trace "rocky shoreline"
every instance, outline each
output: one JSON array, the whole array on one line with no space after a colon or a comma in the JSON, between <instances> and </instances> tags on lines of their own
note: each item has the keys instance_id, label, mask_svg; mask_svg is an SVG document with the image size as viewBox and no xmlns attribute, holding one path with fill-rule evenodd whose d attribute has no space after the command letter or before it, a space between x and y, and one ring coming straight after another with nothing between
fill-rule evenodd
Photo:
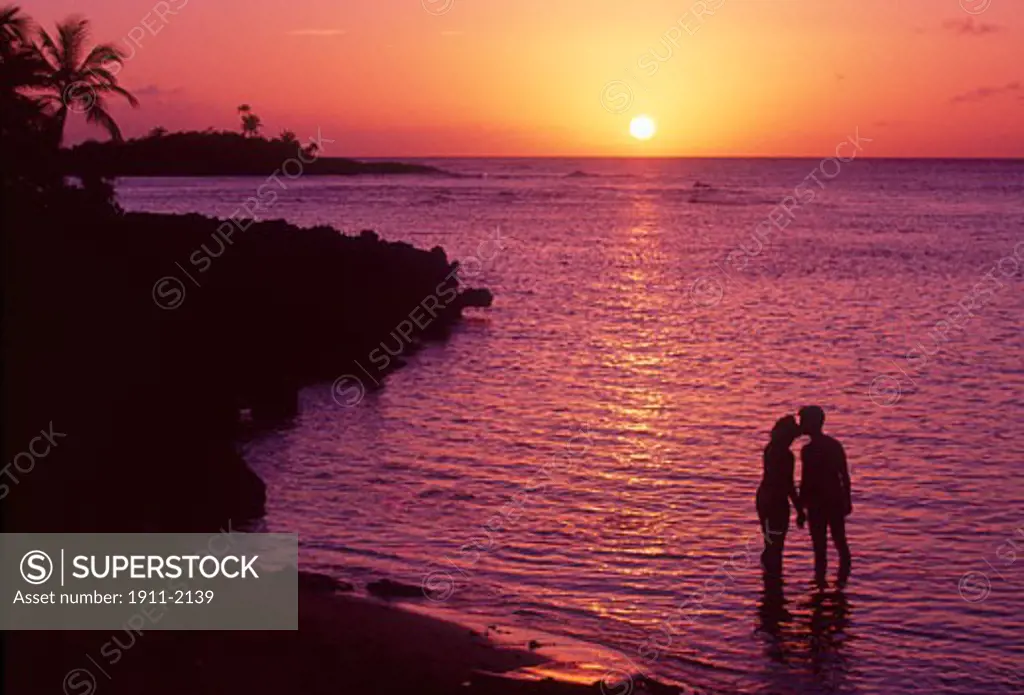
<instances>
[{"instance_id":1,"label":"rocky shoreline","mask_svg":"<svg viewBox=\"0 0 1024 695\"><path fill-rule=\"evenodd\" d=\"M46 462L20 478L5 497L9 528L36 531L157 531L210 530L262 516L266 487L238 455L236 443L243 411L257 427L283 426L296 411L298 389L308 384L336 379L383 344L394 354L376 380L404 364L401 358L426 341L443 339L460 319L464 307L489 305L490 292L461 288L457 268L440 247L429 251L381 240L371 231L348 237L329 227L302 229L282 221L251 222L227 236L224 221L197 215L107 214L72 205L19 216L15 210L5 213L5 271L10 286L19 288L6 306L8 434L12 454L49 422L65 436ZM182 301L168 306L157 287L170 277L183 292ZM201 267L193 262L199 253L210 263Z\"/></svg>"}]
</instances>

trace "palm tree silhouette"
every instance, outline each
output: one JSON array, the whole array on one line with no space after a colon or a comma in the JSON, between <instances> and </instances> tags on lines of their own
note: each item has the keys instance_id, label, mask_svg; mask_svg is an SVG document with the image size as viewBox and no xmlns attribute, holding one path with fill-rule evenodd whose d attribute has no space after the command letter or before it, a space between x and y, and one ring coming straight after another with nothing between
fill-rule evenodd
<instances>
[{"instance_id":1,"label":"palm tree silhouette","mask_svg":"<svg viewBox=\"0 0 1024 695\"><path fill-rule=\"evenodd\" d=\"M62 140L68 112L85 113L87 121L103 127L114 140L123 140L121 130L107 109L106 95L116 94L125 98L135 108L139 103L135 97L119 85L115 72L110 71L115 64L119 70L124 61L124 52L112 44L98 44L86 53L86 44L89 34L89 21L79 17L72 17L57 25L57 41L44 30L40 28L38 53L46 64L48 73L41 95L42 100L54 109L58 139Z\"/></svg>"},{"instance_id":2,"label":"palm tree silhouette","mask_svg":"<svg viewBox=\"0 0 1024 695\"><path fill-rule=\"evenodd\" d=\"M14 130L28 126L38 131L45 127L45 115L41 104L26 93L42 88L46 81L46 65L30 39L31 21L17 6L8 6L0 9L0 128L5 136L15 137Z\"/></svg>"},{"instance_id":3,"label":"palm tree silhouette","mask_svg":"<svg viewBox=\"0 0 1024 695\"><path fill-rule=\"evenodd\" d=\"M29 38L32 21L16 6L8 6L0 9L0 88L7 92L20 94L21 89L41 86L44 80L43 65L36 49Z\"/></svg>"},{"instance_id":4,"label":"palm tree silhouette","mask_svg":"<svg viewBox=\"0 0 1024 695\"><path fill-rule=\"evenodd\" d=\"M242 123L242 133L244 137L255 137L259 132L262 127L262 121L260 117L251 111L251 105L243 104L238 107L238 111L241 117Z\"/></svg>"}]
</instances>

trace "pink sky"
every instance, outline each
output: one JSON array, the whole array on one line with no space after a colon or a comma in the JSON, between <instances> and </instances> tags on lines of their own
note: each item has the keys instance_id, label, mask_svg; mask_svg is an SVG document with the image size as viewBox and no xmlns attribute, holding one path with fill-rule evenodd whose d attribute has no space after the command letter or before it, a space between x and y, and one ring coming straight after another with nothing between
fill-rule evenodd
<instances>
[{"instance_id":1,"label":"pink sky","mask_svg":"<svg viewBox=\"0 0 1024 695\"><path fill-rule=\"evenodd\" d=\"M687 0L291 0L29 0L22 9L46 26L76 12L92 19L94 39L117 43L133 54L120 74L122 83L141 99L142 108L114 110L128 137L160 125L170 129L237 128L237 104L250 103L271 136L288 127L304 139L320 128L340 156L814 156L826 154L856 129L873 140L869 156L1024 156L1024 0ZM658 124L658 135L645 143L629 137L630 118L646 113ZM73 140L102 135L78 120L68 129Z\"/></svg>"}]
</instances>

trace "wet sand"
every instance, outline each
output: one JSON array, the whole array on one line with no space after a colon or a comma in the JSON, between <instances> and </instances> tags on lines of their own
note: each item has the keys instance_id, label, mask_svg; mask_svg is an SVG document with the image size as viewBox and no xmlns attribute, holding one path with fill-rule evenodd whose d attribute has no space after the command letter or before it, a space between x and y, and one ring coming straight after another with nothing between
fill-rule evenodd
<instances>
[{"instance_id":1,"label":"wet sand","mask_svg":"<svg viewBox=\"0 0 1024 695\"><path fill-rule=\"evenodd\" d=\"M248 695L296 693L514 693L551 693L568 695L600 692L599 686L581 684L578 677L552 678L560 667L540 650L510 645L514 632L504 631L505 639L491 639L479 630L382 601L307 586L300 589L298 632L193 632L149 631L145 625L137 632L10 632L6 641L4 691L16 695L63 689L68 695L131 693L244 693Z\"/></svg>"}]
</instances>

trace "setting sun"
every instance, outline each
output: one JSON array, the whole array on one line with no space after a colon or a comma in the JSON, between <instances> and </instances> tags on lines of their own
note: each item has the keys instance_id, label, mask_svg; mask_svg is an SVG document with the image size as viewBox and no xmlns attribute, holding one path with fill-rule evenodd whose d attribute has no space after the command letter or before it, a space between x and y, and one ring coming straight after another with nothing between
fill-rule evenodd
<instances>
[{"instance_id":1,"label":"setting sun","mask_svg":"<svg viewBox=\"0 0 1024 695\"><path fill-rule=\"evenodd\" d=\"M649 140L656 134L656 125L652 118L645 115L641 115L632 119L630 126L630 133L632 137L641 140Z\"/></svg>"}]
</instances>

